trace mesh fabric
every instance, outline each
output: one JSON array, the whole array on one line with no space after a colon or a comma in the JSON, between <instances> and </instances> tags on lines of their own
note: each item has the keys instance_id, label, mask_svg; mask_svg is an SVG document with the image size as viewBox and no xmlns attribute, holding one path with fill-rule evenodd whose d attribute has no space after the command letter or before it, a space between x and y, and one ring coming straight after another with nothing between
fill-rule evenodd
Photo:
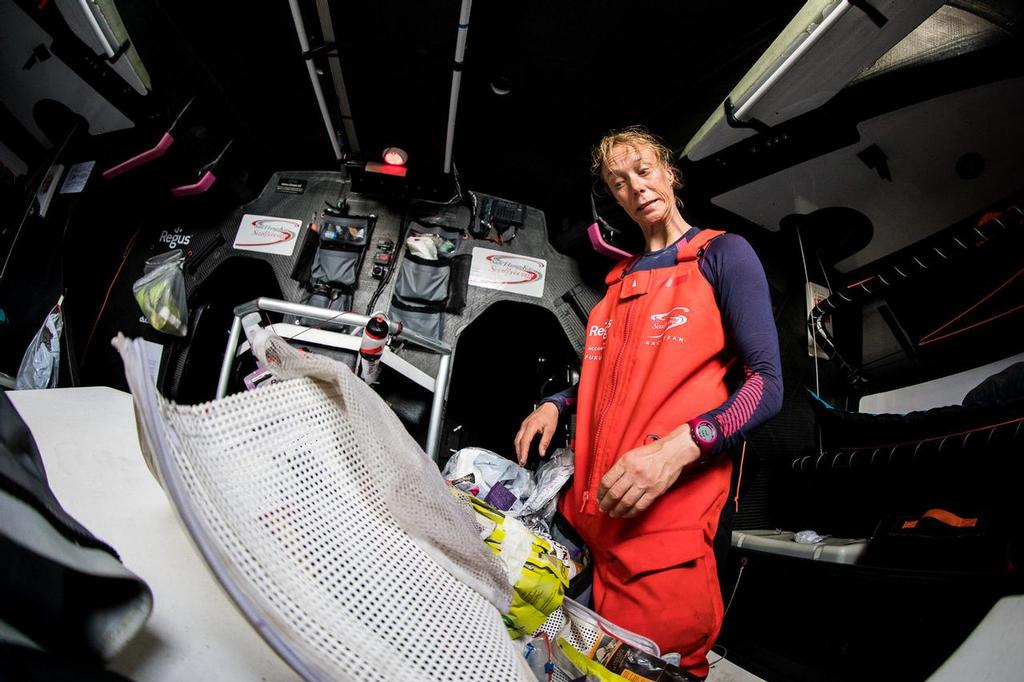
<instances>
[{"instance_id":1,"label":"mesh fabric","mask_svg":"<svg viewBox=\"0 0 1024 682\"><path fill-rule=\"evenodd\" d=\"M499 563L481 541L471 511L448 493L440 475L383 401L344 365L320 356L299 353L274 336L256 354L266 356L283 382L196 406L177 405L161 398L144 372L140 352L131 340L119 342L146 439L162 481L194 540L222 584L254 625L281 655L307 678L367 680L529 680L522 654L508 636L499 613L507 610L512 595Z\"/></svg>"}]
</instances>

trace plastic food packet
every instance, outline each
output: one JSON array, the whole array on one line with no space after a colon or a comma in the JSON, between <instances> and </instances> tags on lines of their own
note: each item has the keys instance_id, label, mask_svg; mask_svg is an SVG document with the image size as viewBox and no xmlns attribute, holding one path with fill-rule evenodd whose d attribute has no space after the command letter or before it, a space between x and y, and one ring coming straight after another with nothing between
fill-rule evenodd
<instances>
[{"instance_id":1,"label":"plastic food packet","mask_svg":"<svg viewBox=\"0 0 1024 682\"><path fill-rule=\"evenodd\" d=\"M42 389L56 387L59 375L60 341L63 325L62 306L63 294L47 315L42 326L35 335L26 350L18 370L16 385L16 389Z\"/></svg>"},{"instance_id":2,"label":"plastic food packet","mask_svg":"<svg viewBox=\"0 0 1024 682\"><path fill-rule=\"evenodd\" d=\"M187 303L184 279L181 267L185 257L181 250L176 249L150 258L144 266L144 275L133 284L133 293L143 313L148 319L151 326L158 331L182 337L187 334Z\"/></svg>"},{"instance_id":3,"label":"plastic food packet","mask_svg":"<svg viewBox=\"0 0 1024 682\"><path fill-rule=\"evenodd\" d=\"M696 679L684 670L660 658L640 650L610 635L603 635L595 642L587 657L611 672L636 682L691 682Z\"/></svg>"},{"instance_id":4,"label":"plastic food packet","mask_svg":"<svg viewBox=\"0 0 1024 682\"><path fill-rule=\"evenodd\" d=\"M458 498L471 505L480 528L483 541L498 557L504 567L507 581L513 588L512 601L507 612L502 617L511 636L516 639L535 633L554 610L561 606L569 580L569 570L556 554L551 542L532 533L518 520L452 485L449 490Z\"/></svg>"}]
</instances>

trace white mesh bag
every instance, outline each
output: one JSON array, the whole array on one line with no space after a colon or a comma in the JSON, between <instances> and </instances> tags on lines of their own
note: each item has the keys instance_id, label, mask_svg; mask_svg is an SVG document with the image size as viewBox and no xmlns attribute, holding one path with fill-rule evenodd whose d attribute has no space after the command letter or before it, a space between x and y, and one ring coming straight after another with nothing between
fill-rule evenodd
<instances>
[{"instance_id":1,"label":"white mesh bag","mask_svg":"<svg viewBox=\"0 0 1024 682\"><path fill-rule=\"evenodd\" d=\"M344 365L318 355L299 353L275 336L256 355L271 356L279 383L196 406L177 405L160 397L145 371L140 343L120 337L114 342L121 354L138 413L144 453L196 545L227 592L268 643L305 679L498 681L533 679L517 645L509 638L499 613L507 611L512 595L500 563L480 539L471 511L448 493L440 474L384 402Z\"/></svg>"}]
</instances>

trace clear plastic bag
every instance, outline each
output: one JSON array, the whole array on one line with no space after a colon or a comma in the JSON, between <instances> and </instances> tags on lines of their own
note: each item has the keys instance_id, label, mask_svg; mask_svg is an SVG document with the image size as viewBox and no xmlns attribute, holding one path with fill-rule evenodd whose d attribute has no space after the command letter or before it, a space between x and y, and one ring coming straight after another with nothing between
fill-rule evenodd
<instances>
[{"instance_id":1,"label":"clear plastic bag","mask_svg":"<svg viewBox=\"0 0 1024 682\"><path fill-rule=\"evenodd\" d=\"M142 311L153 328L161 332L184 337L187 333L187 300L182 265L184 258L182 251L176 249L153 257L146 261L144 268L144 275L133 284L133 293Z\"/></svg>"},{"instance_id":2,"label":"clear plastic bag","mask_svg":"<svg viewBox=\"0 0 1024 682\"><path fill-rule=\"evenodd\" d=\"M519 515L520 520L533 532L550 533L551 522L556 511L558 495L574 472L574 456L572 451L567 448L559 448L549 458L542 460L533 475L534 488L532 493L525 503Z\"/></svg>"},{"instance_id":3,"label":"clear plastic bag","mask_svg":"<svg viewBox=\"0 0 1024 682\"><path fill-rule=\"evenodd\" d=\"M460 489L483 500L494 507L516 518L532 494L534 488L530 472L518 466L515 462L484 448L468 447L461 449L450 458L443 470L442 476Z\"/></svg>"},{"instance_id":4,"label":"clear plastic bag","mask_svg":"<svg viewBox=\"0 0 1024 682\"><path fill-rule=\"evenodd\" d=\"M19 367L16 383L16 389L42 389L55 387L58 381L60 352L60 338L63 326L62 306L63 296L61 296L57 303L47 315L43 324L28 346Z\"/></svg>"}]
</instances>

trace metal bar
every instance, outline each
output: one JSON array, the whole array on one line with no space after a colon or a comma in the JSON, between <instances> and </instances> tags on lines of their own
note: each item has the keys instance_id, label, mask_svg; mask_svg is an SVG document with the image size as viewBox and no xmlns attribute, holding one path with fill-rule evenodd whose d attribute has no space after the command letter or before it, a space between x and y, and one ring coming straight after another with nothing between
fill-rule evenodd
<instances>
[{"instance_id":1,"label":"metal bar","mask_svg":"<svg viewBox=\"0 0 1024 682\"><path fill-rule=\"evenodd\" d=\"M341 161L344 157L335 132L333 123L330 116L316 70L311 57L306 57L305 62L319 107L325 124L336 160ZM288 0L302 53L306 54L309 50L309 45L306 35L306 31L297 0Z\"/></svg>"},{"instance_id":2,"label":"metal bar","mask_svg":"<svg viewBox=\"0 0 1024 682\"><path fill-rule=\"evenodd\" d=\"M371 317L349 312L340 313L322 308L275 299L262 297L236 307L217 387L216 399L225 397L241 334L241 318L255 309L332 322L342 325L365 327ZM439 353L438 371L434 380L433 391L425 452L437 462L443 412L451 369L452 347L441 341L406 329L399 323L389 321L389 332L396 338L402 339ZM415 383L424 384L412 377Z\"/></svg>"},{"instance_id":3,"label":"metal bar","mask_svg":"<svg viewBox=\"0 0 1024 682\"><path fill-rule=\"evenodd\" d=\"M453 352L451 346L446 343L432 337L427 336L406 328L399 323L391 322L392 335L400 339L405 340L443 355L449 355Z\"/></svg>"},{"instance_id":4,"label":"metal bar","mask_svg":"<svg viewBox=\"0 0 1024 682\"><path fill-rule=\"evenodd\" d=\"M461 81L461 72L468 34L469 22L472 0L462 0L459 22L450 98L444 157L444 174L451 173L455 125Z\"/></svg>"},{"instance_id":5,"label":"metal bar","mask_svg":"<svg viewBox=\"0 0 1024 682\"><path fill-rule=\"evenodd\" d=\"M255 303L258 309L316 319L323 321L329 321L342 325L365 327L371 317L349 312L338 313L318 307L261 297ZM389 334L441 354L450 354L452 350L450 345L439 340L405 328L398 323L389 321Z\"/></svg>"},{"instance_id":6,"label":"metal bar","mask_svg":"<svg viewBox=\"0 0 1024 682\"><path fill-rule=\"evenodd\" d=\"M349 100L341 66L340 54L327 55L337 97L347 144L352 154L358 155L360 151ZM316 4L324 42L328 44L336 42L331 13L328 0L317 0Z\"/></svg>"},{"instance_id":7,"label":"metal bar","mask_svg":"<svg viewBox=\"0 0 1024 682\"><path fill-rule=\"evenodd\" d=\"M444 354L440 356L438 370L435 381L435 387L431 407L425 451L436 464L438 460L438 453L440 442L441 424L451 366L451 354Z\"/></svg>"},{"instance_id":8,"label":"metal bar","mask_svg":"<svg viewBox=\"0 0 1024 682\"><path fill-rule=\"evenodd\" d=\"M828 31L830 27L851 9L850 2L843 2L834 9L812 32L757 89L754 93L743 102L736 110L735 115L737 119L744 120L751 114L751 110L757 103L792 66Z\"/></svg>"},{"instance_id":9,"label":"metal bar","mask_svg":"<svg viewBox=\"0 0 1024 682\"><path fill-rule=\"evenodd\" d=\"M106 35L100 26L91 6L89 0L79 0L79 4L87 21L98 39L103 50L109 58L115 57L115 50L107 39Z\"/></svg>"},{"instance_id":10,"label":"metal bar","mask_svg":"<svg viewBox=\"0 0 1024 682\"><path fill-rule=\"evenodd\" d=\"M274 323L269 327L286 341L301 335L303 341L307 343L358 352L361 344L361 337L342 334L337 332L284 323ZM427 390L434 392L436 383L434 378L386 347L381 355L381 363L388 366ZM248 342L242 339L235 355L240 356L249 349Z\"/></svg>"},{"instance_id":11,"label":"metal bar","mask_svg":"<svg viewBox=\"0 0 1024 682\"><path fill-rule=\"evenodd\" d=\"M347 325L365 327L370 318L368 316L350 312L338 312L314 306L290 302L271 298L261 297L255 300L256 309L266 311L275 312L331 322L340 325Z\"/></svg>"},{"instance_id":12,"label":"metal bar","mask_svg":"<svg viewBox=\"0 0 1024 682\"><path fill-rule=\"evenodd\" d=\"M236 350L241 334L241 316L234 317L230 331L216 391L216 398L223 398L226 394Z\"/></svg>"}]
</instances>

